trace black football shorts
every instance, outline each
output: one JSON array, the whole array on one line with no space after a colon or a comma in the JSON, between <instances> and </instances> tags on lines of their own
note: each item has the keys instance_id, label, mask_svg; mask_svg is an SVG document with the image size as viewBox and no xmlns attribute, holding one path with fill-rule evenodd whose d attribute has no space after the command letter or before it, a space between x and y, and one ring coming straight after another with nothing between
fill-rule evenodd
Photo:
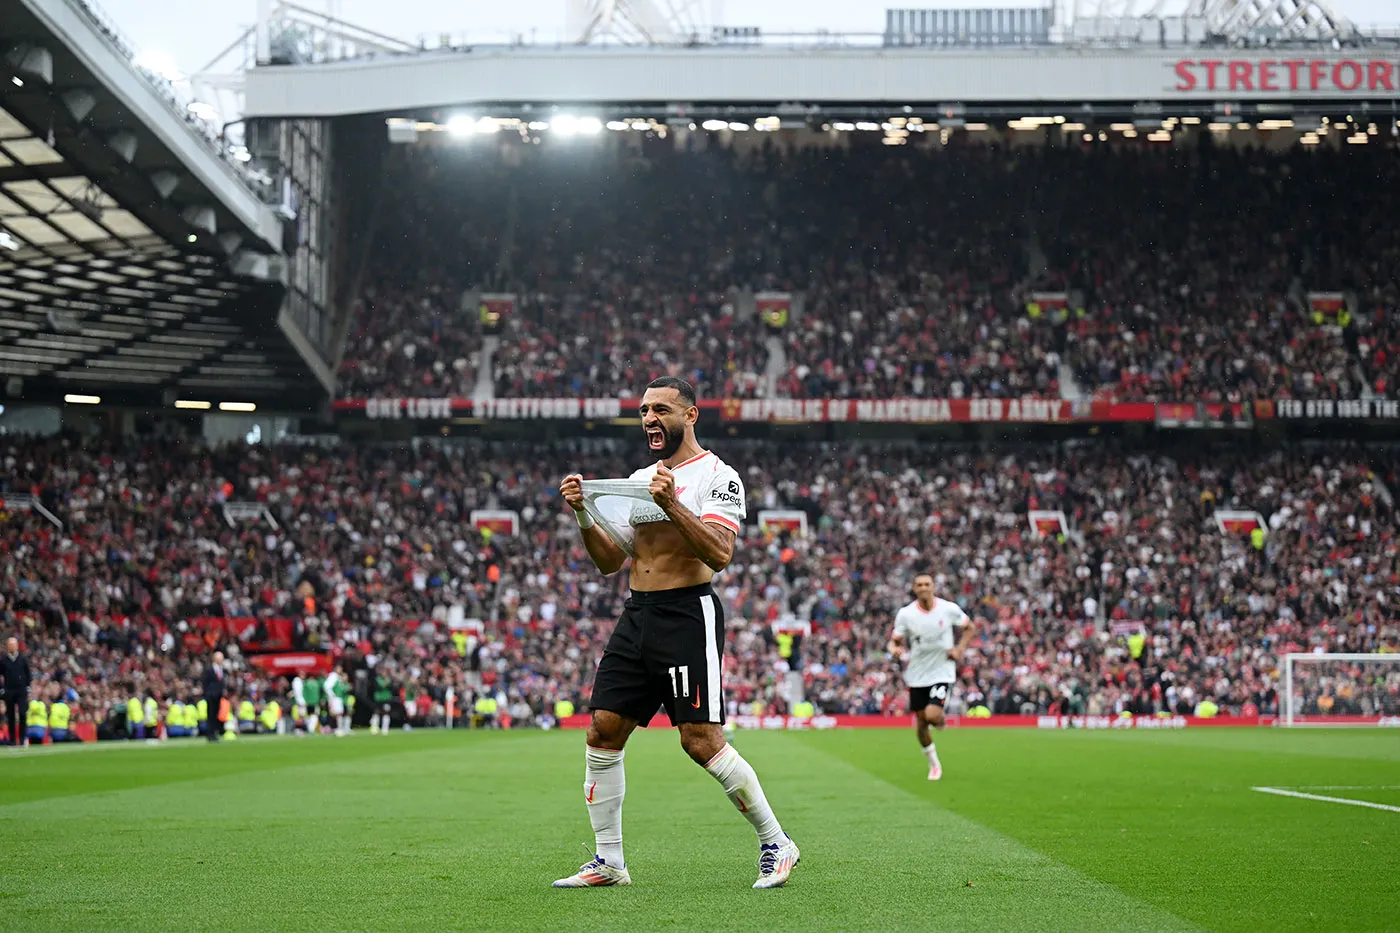
<instances>
[{"instance_id":1,"label":"black football shorts","mask_svg":"<svg viewBox=\"0 0 1400 933\"><path fill-rule=\"evenodd\" d=\"M944 707L950 694L952 684L945 683L926 686L909 687L909 707L911 712L916 712L930 705Z\"/></svg>"},{"instance_id":2,"label":"black football shorts","mask_svg":"<svg viewBox=\"0 0 1400 933\"><path fill-rule=\"evenodd\" d=\"M595 676L590 709L613 711L646 727L659 708L664 708L673 726L684 722L722 724L726 717L721 675L721 665L724 637L724 620L721 606L709 583L685 588L647 592L633 591L603 653Z\"/></svg>"}]
</instances>

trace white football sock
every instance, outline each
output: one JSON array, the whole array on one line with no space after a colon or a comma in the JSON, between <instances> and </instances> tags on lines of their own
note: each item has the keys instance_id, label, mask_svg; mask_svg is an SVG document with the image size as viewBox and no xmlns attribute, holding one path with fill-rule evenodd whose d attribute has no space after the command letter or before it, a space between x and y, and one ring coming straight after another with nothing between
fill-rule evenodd
<instances>
[{"instance_id":1,"label":"white football sock","mask_svg":"<svg viewBox=\"0 0 1400 933\"><path fill-rule=\"evenodd\" d=\"M584 793L596 841L596 852L611 867L621 869L624 865L622 842L622 808L625 792L624 751L590 747L586 747L586 763Z\"/></svg>"},{"instance_id":2,"label":"white football sock","mask_svg":"<svg viewBox=\"0 0 1400 933\"><path fill-rule=\"evenodd\" d=\"M931 743L923 748L926 758L932 763L936 757L936 752L934 743Z\"/></svg>"},{"instance_id":3,"label":"white football sock","mask_svg":"<svg viewBox=\"0 0 1400 933\"><path fill-rule=\"evenodd\" d=\"M386 734L390 731L390 718L389 714L381 714L381 731Z\"/></svg>"},{"instance_id":4,"label":"white football sock","mask_svg":"<svg viewBox=\"0 0 1400 933\"><path fill-rule=\"evenodd\" d=\"M707 771L722 785L724 792L756 830L761 844L781 843L784 838L784 833L766 798L754 770L731 745L727 745L705 765Z\"/></svg>"},{"instance_id":5,"label":"white football sock","mask_svg":"<svg viewBox=\"0 0 1400 933\"><path fill-rule=\"evenodd\" d=\"M307 729L308 734L319 734L319 721L317 716L312 716L308 718Z\"/></svg>"}]
</instances>

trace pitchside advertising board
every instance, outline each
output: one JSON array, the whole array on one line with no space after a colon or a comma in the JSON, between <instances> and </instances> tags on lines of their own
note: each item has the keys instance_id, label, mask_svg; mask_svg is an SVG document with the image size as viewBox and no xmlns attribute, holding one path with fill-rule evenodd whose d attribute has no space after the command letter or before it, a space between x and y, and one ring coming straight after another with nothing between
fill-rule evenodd
<instances>
[{"instance_id":1,"label":"pitchside advertising board","mask_svg":"<svg viewBox=\"0 0 1400 933\"><path fill-rule=\"evenodd\" d=\"M1188 728L1245 727L1276 726L1279 722L1275 716L1229 716L1207 717L1185 716L993 715L979 718L963 715L949 717L948 724L955 727L1113 730L1176 730ZM730 724L739 729L788 730L821 730L837 728L903 728L913 723L909 716L855 715L837 714L802 717L783 715L745 715L729 717ZM1392 716L1295 717L1295 722L1304 721L1309 724L1400 728L1400 717ZM588 713L564 718L559 724L563 728L586 729L591 722Z\"/></svg>"},{"instance_id":2,"label":"pitchside advertising board","mask_svg":"<svg viewBox=\"0 0 1400 933\"><path fill-rule=\"evenodd\" d=\"M1328 421L1400 421L1400 399L1263 399L1251 403L1191 402L1126 402L1032 398L992 399L706 399L698 402L702 412L725 423L898 423L921 424L997 423L1014 424L1154 423L1166 427L1214 423L1226 418L1236 424L1268 419ZM462 418L483 421L549 420L554 421L605 421L637 415L638 398L510 398L476 401L464 398L403 398L340 399L333 404L336 417L439 422Z\"/></svg>"}]
</instances>

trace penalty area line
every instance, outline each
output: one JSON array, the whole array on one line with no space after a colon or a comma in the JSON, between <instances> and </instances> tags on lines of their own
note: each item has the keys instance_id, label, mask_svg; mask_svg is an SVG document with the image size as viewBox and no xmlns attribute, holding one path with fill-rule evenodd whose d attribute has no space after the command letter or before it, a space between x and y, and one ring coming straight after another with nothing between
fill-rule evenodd
<instances>
[{"instance_id":1,"label":"penalty area line","mask_svg":"<svg viewBox=\"0 0 1400 933\"><path fill-rule=\"evenodd\" d=\"M1400 806L1391 805L1353 799L1313 794L1273 787L1256 786L1251 789L1259 792L1288 797L1356 806L1400 813Z\"/></svg>"}]
</instances>

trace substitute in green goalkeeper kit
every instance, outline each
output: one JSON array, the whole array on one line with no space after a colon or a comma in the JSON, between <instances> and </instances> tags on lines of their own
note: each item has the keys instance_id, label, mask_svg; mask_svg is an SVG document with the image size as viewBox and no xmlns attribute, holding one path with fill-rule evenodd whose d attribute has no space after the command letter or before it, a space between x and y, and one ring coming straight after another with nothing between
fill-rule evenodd
<instances>
[{"instance_id":1,"label":"substitute in green goalkeeper kit","mask_svg":"<svg viewBox=\"0 0 1400 933\"><path fill-rule=\"evenodd\" d=\"M313 674L303 681L303 696L305 700L307 712L305 723L305 727L308 734L315 735L319 734L320 714L323 697L322 679Z\"/></svg>"}]
</instances>

